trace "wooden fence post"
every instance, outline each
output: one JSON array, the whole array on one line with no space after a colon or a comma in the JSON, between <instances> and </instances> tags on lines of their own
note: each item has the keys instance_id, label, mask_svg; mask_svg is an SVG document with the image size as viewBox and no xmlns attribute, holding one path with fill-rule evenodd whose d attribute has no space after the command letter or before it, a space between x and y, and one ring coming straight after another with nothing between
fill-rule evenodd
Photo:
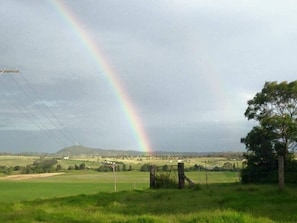
<instances>
[{"instance_id":1,"label":"wooden fence post","mask_svg":"<svg viewBox=\"0 0 297 223\"><path fill-rule=\"evenodd\" d=\"M156 188L156 166L154 165L150 165L150 188Z\"/></svg>"},{"instance_id":2,"label":"wooden fence post","mask_svg":"<svg viewBox=\"0 0 297 223\"><path fill-rule=\"evenodd\" d=\"M185 180L184 167L184 163L178 163L178 180L179 180L178 184L178 188L180 189L184 188L185 184Z\"/></svg>"}]
</instances>

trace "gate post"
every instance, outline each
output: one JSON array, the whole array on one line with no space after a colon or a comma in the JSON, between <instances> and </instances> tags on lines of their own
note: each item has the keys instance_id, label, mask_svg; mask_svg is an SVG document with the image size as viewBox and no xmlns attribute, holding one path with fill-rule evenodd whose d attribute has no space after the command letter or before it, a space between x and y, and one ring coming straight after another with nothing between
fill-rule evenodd
<instances>
[{"instance_id":1,"label":"gate post","mask_svg":"<svg viewBox=\"0 0 297 223\"><path fill-rule=\"evenodd\" d=\"M156 188L156 166L154 165L150 165L150 188Z\"/></svg>"},{"instance_id":2,"label":"gate post","mask_svg":"<svg viewBox=\"0 0 297 223\"><path fill-rule=\"evenodd\" d=\"M180 189L184 188L185 184L185 180L184 167L184 163L178 163L178 180L179 180L178 184L178 188Z\"/></svg>"}]
</instances>

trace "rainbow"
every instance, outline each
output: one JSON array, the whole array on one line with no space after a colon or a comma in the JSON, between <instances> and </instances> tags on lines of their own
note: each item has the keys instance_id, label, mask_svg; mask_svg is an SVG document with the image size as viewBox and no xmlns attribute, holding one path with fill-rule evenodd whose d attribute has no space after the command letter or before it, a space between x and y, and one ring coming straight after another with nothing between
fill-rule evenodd
<instances>
[{"instance_id":1,"label":"rainbow","mask_svg":"<svg viewBox=\"0 0 297 223\"><path fill-rule=\"evenodd\" d=\"M149 140L144 128L141 120L127 92L122 85L118 79L114 71L108 61L103 55L96 43L90 36L87 31L79 20L72 12L63 1L57 0L51 0L52 3L59 13L72 29L74 33L78 36L82 44L90 55L95 61L99 69L113 90L115 95L119 102L131 126L131 128L141 150L148 155L152 154L152 151Z\"/></svg>"}]
</instances>

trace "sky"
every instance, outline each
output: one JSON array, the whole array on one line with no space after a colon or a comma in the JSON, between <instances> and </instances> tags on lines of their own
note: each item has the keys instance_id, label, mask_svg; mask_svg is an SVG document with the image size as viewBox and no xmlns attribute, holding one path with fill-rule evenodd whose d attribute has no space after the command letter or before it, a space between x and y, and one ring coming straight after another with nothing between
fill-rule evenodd
<instances>
[{"instance_id":1,"label":"sky","mask_svg":"<svg viewBox=\"0 0 297 223\"><path fill-rule=\"evenodd\" d=\"M239 142L257 123L247 120L244 115L248 100L261 90L266 81L296 81L297 67L296 63L297 53L297 1L251 0L190 0L186 1L174 0L149 1L145 0L97 0L71 1L1 0L0 17L0 69L18 69L19 73L0 73L0 152L55 152L67 146L78 145L106 149L136 150L145 152L162 151L194 152L245 151L245 146Z\"/></svg>"}]
</instances>

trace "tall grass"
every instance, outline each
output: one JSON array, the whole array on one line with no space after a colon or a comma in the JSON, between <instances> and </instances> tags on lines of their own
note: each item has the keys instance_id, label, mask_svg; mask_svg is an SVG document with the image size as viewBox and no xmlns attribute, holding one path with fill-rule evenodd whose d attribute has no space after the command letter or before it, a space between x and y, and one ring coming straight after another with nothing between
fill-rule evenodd
<instances>
[{"instance_id":1,"label":"tall grass","mask_svg":"<svg viewBox=\"0 0 297 223\"><path fill-rule=\"evenodd\" d=\"M244 186L237 184L210 184L194 189L189 189L179 190L175 189L169 190L144 190L122 191L114 193L103 192L92 195L79 195L60 198L44 199L40 199L32 201L7 203L0 205L0 222L174 222L181 222L185 223L200 222L216 222L220 223L229 222L244 223L257 222L261 223L282 222L297 222L297 214L295 211L297 207L297 192L294 186L288 186L284 192L280 192L276 186L262 185L250 185Z\"/></svg>"}]
</instances>

